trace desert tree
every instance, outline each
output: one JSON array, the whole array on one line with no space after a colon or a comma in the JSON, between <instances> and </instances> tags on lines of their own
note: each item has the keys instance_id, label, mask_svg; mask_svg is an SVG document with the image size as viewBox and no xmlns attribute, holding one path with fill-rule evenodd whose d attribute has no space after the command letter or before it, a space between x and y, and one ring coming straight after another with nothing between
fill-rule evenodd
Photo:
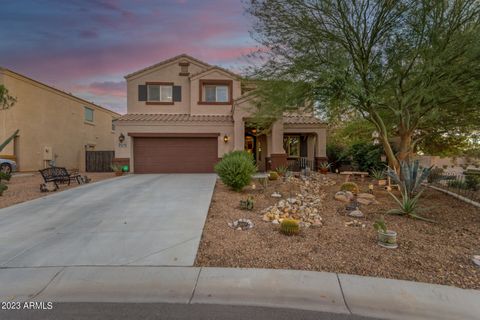
<instances>
[{"instance_id":1,"label":"desert tree","mask_svg":"<svg viewBox=\"0 0 480 320\"><path fill-rule=\"evenodd\" d=\"M253 78L260 79L257 90L258 100L258 110L254 119L264 125L281 116L283 112L308 105L328 118L340 117L354 113L369 121L379 133L382 145L391 166L399 167L399 162L409 158L416 146L429 140L454 135L470 134L480 126L480 2L475 0L252 0L246 3L246 10L253 20L252 35L259 43L262 50L257 53L256 60L262 62L250 71ZM399 142L395 153L391 140L394 135Z\"/></svg>"}]
</instances>

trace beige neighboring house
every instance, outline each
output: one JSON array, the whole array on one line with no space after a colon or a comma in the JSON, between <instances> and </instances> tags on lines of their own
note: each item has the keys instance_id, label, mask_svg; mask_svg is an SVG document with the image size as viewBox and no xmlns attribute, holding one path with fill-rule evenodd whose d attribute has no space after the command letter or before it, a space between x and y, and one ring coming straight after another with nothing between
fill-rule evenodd
<instances>
[{"instance_id":1,"label":"beige neighboring house","mask_svg":"<svg viewBox=\"0 0 480 320\"><path fill-rule=\"evenodd\" d=\"M18 100L12 108L0 112L0 141L4 140L19 129L19 134L1 153L0 157L14 158L17 162L17 171L34 171L47 167L50 161L54 161L57 166L61 166L71 169L85 170L85 150L114 151L114 131L112 120L120 116L120 115L112 111L22 75L4 68L0 68L0 82L9 90L9 94Z\"/></svg>"},{"instance_id":2,"label":"beige neighboring house","mask_svg":"<svg viewBox=\"0 0 480 320\"><path fill-rule=\"evenodd\" d=\"M201 61L190 56L183 54L125 76L127 84L127 114L115 120L116 130L115 161L121 164L128 164L134 173L190 173L213 172L214 165L221 159L224 154L233 150L246 150L254 155L259 170L263 171L286 165L296 166L300 163L309 163L311 167L326 159L326 125L312 115L286 115L274 124L268 133L260 134L253 128L248 127L248 120L254 109L254 91L242 92L242 79L238 75L227 70Z\"/></svg>"}]
</instances>

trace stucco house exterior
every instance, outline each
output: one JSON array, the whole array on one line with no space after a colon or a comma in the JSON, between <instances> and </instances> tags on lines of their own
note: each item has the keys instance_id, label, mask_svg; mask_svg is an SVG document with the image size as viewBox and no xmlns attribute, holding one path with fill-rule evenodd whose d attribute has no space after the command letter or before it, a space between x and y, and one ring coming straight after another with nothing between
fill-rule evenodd
<instances>
[{"instance_id":1,"label":"stucco house exterior","mask_svg":"<svg viewBox=\"0 0 480 320\"><path fill-rule=\"evenodd\" d=\"M1 153L0 157L16 159L18 171L33 171L45 168L49 165L50 161L54 161L55 165L73 169L85 170L85 151L90 150L105 151L114 150L114 131L112 120L121 115L95 104L10 70L0 67L0 83L9 90L9 94L18 100L12 108L0 111L0 141L3 141L18 129L20 130L18 135Z\"/></svg>"},{"instance_id":2,"label":"stucco house exterior","mask_svg":"<svg viewBox=\"0 0 480 320\"><path fill-rule=\"evenodd\" d=\"M134 173L171 173L212 172L214 166L224 154L233 150L246 150L254 155L259 170L263 171L286 165L302 158L313 164L326 159L326 125L312 115L286 115L275 123L267 134L259 134L255 128L248 127L248 120L254 109L254 91L244 92L241 77L230 71L204 62L187 55L183 54L125 76L127 87L127 114L115 120L116 128L115 161L120 164L129 165Z\"/></svg>"}]
</instances>

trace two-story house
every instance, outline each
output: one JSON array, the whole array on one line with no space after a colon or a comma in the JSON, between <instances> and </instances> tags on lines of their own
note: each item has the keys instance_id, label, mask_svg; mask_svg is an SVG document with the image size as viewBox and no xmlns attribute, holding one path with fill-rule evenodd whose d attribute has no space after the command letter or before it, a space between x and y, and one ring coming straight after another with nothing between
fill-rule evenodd
<instances>
[{"instance_id":1,"label":"two-story house","mask_svg":"<svg viewBox=\"0 0 480 320\"><path fill-rule=\"evenodd\" d=\"M240 76L222 68L205 63L187 55L183 54L159 63L126 76L127 86L127 114L116 120L116 132L115 161L121 164L128 164L134 173L192 173L213 172L214 165L221 159L224 154L233 150L246 150L254 155L259 170L263 171L290 164L299 159L304 159L313 164L326 159L326 125L312 115L286 115L275 123L269 132L260 134L256 129L248 127L248 120L254 109L255 94L243 94Z\"/></svg>"},{"instance_id":2,"label":"two-story house","mask_svg":"<svg viewBox=\"0 0 480 320\"><path fill-rule=\"evenodd\" d=\"M16 160L18 171L35 171L53 164L71 169L75 168L82 171L86 171L86 151L113 151L115 142L112 122L119 114L103 107L8 69L0 67L0 84L5 86L9 90L9 94L17 100L14 106L6 110L0 110L0 142L4 141L18 129L20 133L0 153L0 158Z\"/></svg>"}]
</instances>

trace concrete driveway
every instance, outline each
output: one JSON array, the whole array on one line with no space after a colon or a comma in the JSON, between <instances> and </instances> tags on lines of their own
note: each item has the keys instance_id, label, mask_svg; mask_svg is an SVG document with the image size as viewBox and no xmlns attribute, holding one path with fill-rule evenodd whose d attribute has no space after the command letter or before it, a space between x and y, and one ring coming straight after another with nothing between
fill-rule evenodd
<instances>
[{"instance_id":1,"label":"concrete driveway","mask_svg":"<svg viewBox=\"0 0 480 320\"><path fill-rule=\"evenodd\" d=\"M217 176L213 174L153 174L151 175L134 175L103 181L69 190L0 210L0 267L73 266L129 265L136 266L189 266L193 265Z\"/></svg>"}]
</instances>

